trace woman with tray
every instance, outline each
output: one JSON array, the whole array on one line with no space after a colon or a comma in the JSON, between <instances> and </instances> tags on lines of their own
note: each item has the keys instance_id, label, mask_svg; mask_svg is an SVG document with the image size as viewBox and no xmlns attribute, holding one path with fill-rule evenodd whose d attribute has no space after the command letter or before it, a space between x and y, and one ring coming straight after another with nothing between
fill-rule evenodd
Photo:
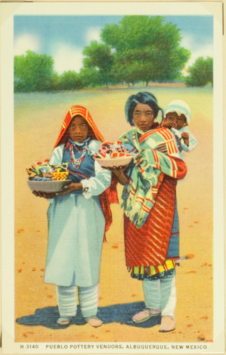
<instances>
[{"instance_id":1,"label":"woman with tray","mask_svg":"<svg viewBox=\"0 0 226 355\"><path fill-rule=\"evenodd\" d=\"M100 144L104 140L87 109L77 105L70 108L64 120L49 163L51 165L57 165L68 162L68 179L73 181L62 192L54 193L49 193L37 191L32 192L37 196L47 198L50 202L48 213L49 235L45 275L44 282L57 284L58 305L60 316L56 323L63 325L69 324L77 312L76 289L77 285L81 311L84 318L91 326L98 327L102 325L102 321L97 317L98 297L98 288L102 245L105 231L109 228L112 220L109 206L111 202L117 202L117 198L115 186L111 186L111 172L103 169L94 158Z\"/></svg>"}]
</instances>

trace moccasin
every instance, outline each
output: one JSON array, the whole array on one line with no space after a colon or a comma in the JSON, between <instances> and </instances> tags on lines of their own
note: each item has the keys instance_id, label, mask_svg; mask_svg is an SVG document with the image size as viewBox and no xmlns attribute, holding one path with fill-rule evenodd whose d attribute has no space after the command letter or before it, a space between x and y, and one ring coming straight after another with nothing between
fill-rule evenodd
<instances>
[{"instance_id":1,"label":"moccasin","mask_svg":"<svg viewBox=\"0 0 226 355\"><path fill-rule=\"evenodd\" d=\"M67 317L60 317L59 319L58 317L57 324L62 325L67 325L71 322L71 318Z\"/></svg>"},{"instance_id":2,"label":"moccasin","mask_svg":"<svg viewBox=\"0 0 226 355\"><path fill-rule=\"evenodd\" d=\"M159 330L159 332L169 332L175 330L176 326L175 319L173 317L165 315L166 316L162 316L161 320L161 324Z\"/></svg>"},{"instance_id":3,"label":"moccasin","mask_svg":"<svg viewBox=\"0 0 226 355\"><path fill-rule=\"evenodd\" d=\"M159 312L155 310L154 312L151 308L147 308L142 311L136 314L132 317L133 322L136 323L140 323L144 322L153 317L159 316L160 314L160 309Z\"/></svg>"},{"instance_id":4,"label":"moccasin","mask_svg":"<svg viewBox=\"0 0 226 355\"><path fill-rule=\"evenodd\" d=\"M96 328L101 326L103 323L104 322L100 319L96 317L92 317L88 320L88 324L92 325L91 326Z\"/></svg>"}]
</instances>

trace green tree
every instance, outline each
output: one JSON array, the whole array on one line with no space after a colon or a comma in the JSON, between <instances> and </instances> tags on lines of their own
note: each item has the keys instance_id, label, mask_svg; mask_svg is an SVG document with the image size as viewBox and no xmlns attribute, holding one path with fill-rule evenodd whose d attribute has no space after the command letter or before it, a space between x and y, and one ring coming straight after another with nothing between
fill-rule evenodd
<instances>
[{"instance_id":1,"label":"green tree","mask_svg":"<svg viewBox=\"0 0 226 355\"><path fill-rule=\"evenodd\" d=\"M131 16L125 16L119 23L119 25L113 24L107 24L104 28L101 34L101 38L104 43L110 47L115 54L115 58L112 70L121 75L121 79L127 82L142 81L146 82L147 85L149 81L174 81L188 60L191 52L180 46L181 37L180 30L177 26L171 23L164 23L165 18L161 16L156 16L152 17L146 16Z\"/></svg>"},{"instance_id":2,"label":"green tree","mask_svg":"<svg viewBox=\"0 0 226 355\"><path fill-rule=\"evenodd\" d=\"M52 82L54 75L53 69L54 61L52 57L45 54L37 54L31 51L27 51L26 55L14 56L14 77L19 78L22 82L17 82L15 86L15 90L24 92L37 91L43 91L51 89Z\"/></svg>"},{"instance_id":3,"label":"green tree","mask_svg":"<svg viewBox=\"0 0 226 355\"><path fill-rule=\"evenodd\" d=\"M98 68L90 67L88 68L81 68L80 72L80 76L84 87L95 87L103 84L101 81L100 75L99 74L99 70Z\"/></svg>"},{"instance_id":4,"label":"green tree","mask_svg":"<svg viewBox=\"0 0 226 355\"><path fill-rule=\"evenodd\" d=\"M202 57L198 57L192 66L188 68L189 70L189 74L184 80L186 85L189 86L194 86L198 87L208 85L206 84L211 83L213 86L213 58L209 57L208 56L206 60Z\"/></svg>"},{"instance_id":5,"label":"green tree","mask_svg":"<svg viewBox=\"0 0 226 355\"><path fill-rule=\"evenodd\" d=\"M98 82L107 86L108 84L114 80L114 76L112 73L112 67L114 59L114 55L111 53L111 49L108 45L101 43L96 42L98 41L91 41L91 42L90 46L86 46L83 51L83 53L86 57L83 59L84 69L89 69L94 74L95 71L96 77Z\"/></svg>"},{"instance_id":6,"label":"green tree","mask_svg":"<svg viewBox=\"0 0 226 355\"><path fill-rule=\"evenodd\" d=\"M83 88L84 86L80 75L74 71L66 71L59 77L58 82L58 90L74 90Z\"/></svg>"},{"instance_id":7,"label":"green tree","mask_svg":"<svg viewBox=\"0 0 226 355\"><path fill-rule=\"evenodd\" d=\"M60 90L60 77L57 72L54 72L52 78L52 82L51 89L54 90Z\"/></svg>"}]
</instances>

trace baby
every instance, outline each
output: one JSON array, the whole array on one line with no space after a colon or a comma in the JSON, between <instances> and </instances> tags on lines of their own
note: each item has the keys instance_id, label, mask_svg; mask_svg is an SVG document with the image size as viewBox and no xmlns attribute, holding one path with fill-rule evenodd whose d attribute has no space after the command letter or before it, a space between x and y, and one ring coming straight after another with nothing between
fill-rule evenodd
<instances>
[{"instance_id":1,"label":"baby","mask_svg":"<svg viewBox=\"0 0 226 355\"><path fill-rule=\"evenodd\" d=\"M178 145L180 151L185 150L183 151L189 152L196 147L197 143L196 139L191 132L187 128L190 122L191 114L189 105L185 101L179 100L172 100L168 105L165 112L165 118L161 126L171 128L177 139Z\"/></svg>"}]
</instances>

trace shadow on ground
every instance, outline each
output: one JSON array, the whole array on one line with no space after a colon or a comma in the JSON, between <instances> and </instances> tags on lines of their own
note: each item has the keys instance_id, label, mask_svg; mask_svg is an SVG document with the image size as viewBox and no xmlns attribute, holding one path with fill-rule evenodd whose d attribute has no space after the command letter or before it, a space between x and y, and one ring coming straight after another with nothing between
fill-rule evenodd
<instances>
[{"instance_id":1,"label":"shadow on ground","mask_svg":"<svg viewBox=\"0 0 226 355\"><path fill-rule=\"evenodd\" d=\"M104 324L107 324L115 322L131 326L143 328L150 328L160 323L160 316L154 317L143 323L135 324L131 319L134 314L140 311L145 308L144 302L137 302L135 303L121 304L104 307L99 307L97 316L102 319ZM58 329L67 328L68 326L75 325L79 326L81 325L85 325L86 323L83 318L81 312L80 307L78 306L76 318L75 316L70 324L65 326L59 325L56 322L59 316L58 307L49 307L41 309L37 309L33 315L24 316L16 320L17 323L24 325L41 325L53 329Z\"/></svg>"}]
</instances>

